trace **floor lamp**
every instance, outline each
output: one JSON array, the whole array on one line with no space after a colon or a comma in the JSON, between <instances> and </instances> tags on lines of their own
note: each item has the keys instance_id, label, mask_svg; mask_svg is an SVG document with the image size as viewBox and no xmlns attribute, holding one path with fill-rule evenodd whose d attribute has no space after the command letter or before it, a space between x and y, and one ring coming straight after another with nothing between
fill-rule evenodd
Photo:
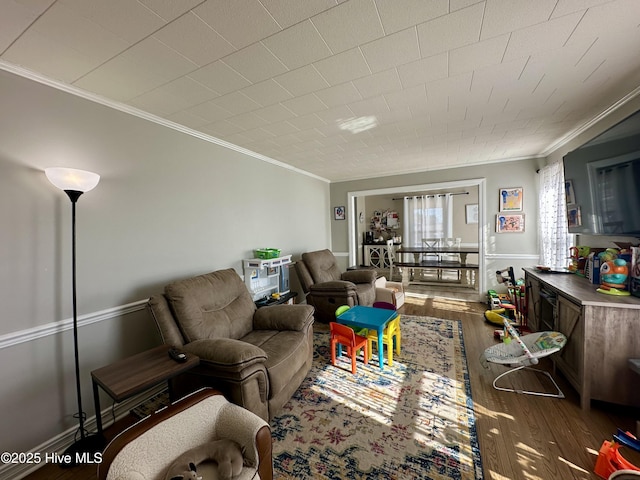
<instances>
[{"instance_id":1,"label":"floor lamp","mask_svg":"<svg viewBox=\"0 0 640 480\"><path fill-rule=\"evenodd\" d=\"M76 387L78 410L79 427L80 439L75 438L73 443L65 452L63 466L73 466L83 462L91 461L92 457L85 456L94 452L101 451L104 446L104 440L102 436L96 435L89 435L84 426L85 416L82 406L80 375L78 347L78 341L76 271L76 204L78 199L82 194L91 190L98 184L100 178L98 174L82 170L67 168L55 167L45 169L45 173L48 179L52 184L66 193L71 201L72 207L72 295L73 329Z\"/></svg>"}]
</instances>

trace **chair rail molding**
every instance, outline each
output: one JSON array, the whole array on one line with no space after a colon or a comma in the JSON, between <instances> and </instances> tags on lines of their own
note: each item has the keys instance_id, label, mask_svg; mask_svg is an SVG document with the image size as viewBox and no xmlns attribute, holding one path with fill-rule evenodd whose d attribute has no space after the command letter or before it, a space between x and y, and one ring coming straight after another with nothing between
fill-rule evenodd
<instances>
[{"instance_id":1,"label":"chair rail molding","mask_svg":"<svg viewBox=\"0 0 640 480\"><path fill-rule=\"evenodd\" d=\"M63 320L9 333L0 335L0 349L8 348L19 344L29 342L41 338L61 333L72 329L73 325L73 319L69 318ZM144 309L148 299L145 299L134 302L87 314L78 316L78 327L81 327L129 314Z\"/></svg>"}]
</instances>

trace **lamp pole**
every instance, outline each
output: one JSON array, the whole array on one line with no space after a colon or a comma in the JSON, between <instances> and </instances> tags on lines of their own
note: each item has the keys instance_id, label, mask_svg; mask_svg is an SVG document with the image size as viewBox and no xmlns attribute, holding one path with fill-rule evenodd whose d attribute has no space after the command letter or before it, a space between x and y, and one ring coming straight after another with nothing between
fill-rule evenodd
<instances>
[{"instance_id":1,"label":"lamp pole","mask_svg":"<svg viewBox=\"0 0 640 480\"><path fill-rule=\"evenodd\" d=\"M69 467L77 465L82 462L93 462L92 454L102 451L105 443L103 435L89 435L85 428L85 414L82 407L82 401L80 373L78 332L77 295L76 254L76 204L80 196L96 186L100 178L97 174L81 170L62 168L49 168L44 171L51 183L65 192L71 201L72 209L72 298L73 333L76 389L78 411L76 415L79 422L80 439L74 438L74 441L64 453L63 461L60 465L64 467ZM101 412L96 412L97 416Z\"/></svg>"}]
</instances>

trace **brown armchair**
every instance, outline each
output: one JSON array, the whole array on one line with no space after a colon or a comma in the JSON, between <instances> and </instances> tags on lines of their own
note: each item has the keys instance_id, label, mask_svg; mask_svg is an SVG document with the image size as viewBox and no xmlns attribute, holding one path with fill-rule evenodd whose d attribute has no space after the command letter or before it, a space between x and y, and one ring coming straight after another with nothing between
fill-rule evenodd
<instances>
[{"instance_id":1,"label":"brown armchair","mask_svg":"<svg viewBox=\"0 0 640 480\"><path fill-rule=\"evenodd\" d=\"M164 343L178 347L199 357L200 365L174 380L172 386L175 393L181 395L202 387L212 387L223 393L228 400L249 410L266 420L272 418L291 397L306 376L311 367L313 355L313 307L306 305L275 305L257 309L246 287L234 269L226 269L171 283L165 287L165 293L149 298L148 307L159 329Z\"/></svg>"},{"instance_id":2,"label":"brown armchair","mask_svg":"<svg viewBox=\"0 0 640 480\"><path fill-rule=\"evenodd\" d=\"M344 305L372 305L376 298L375 280L377 275L375 270L366 269L341 272L334 255L329 249L305 253L295 265L298 276L308 304L312 305L315 309L315 319L327 323L334 319L337 307Z\"/></svg>"}]
</instances>

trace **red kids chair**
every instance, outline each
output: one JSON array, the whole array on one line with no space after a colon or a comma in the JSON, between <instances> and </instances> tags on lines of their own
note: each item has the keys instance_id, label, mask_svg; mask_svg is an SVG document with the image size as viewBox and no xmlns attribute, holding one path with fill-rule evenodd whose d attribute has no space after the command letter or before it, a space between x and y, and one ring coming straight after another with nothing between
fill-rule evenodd
<instances>
[{"instance_id":1,"label":"red kids chair","mask_svg":"<svg viewBox=\"0 0 640 480\"><path fill-rule=\"evenodd\" d=\"M368 353L367 338L355 334L352 328L335 322L330 322L330 329L331 335L330 339L331 357L332 366L336 366L336 346L339 344L346 347L347 354L351 359L351 368L352 374L356 374L356 360L357 354L360 348L363 348L364 356L364 363L368 365Z\"/></svg>"}]
</instances>

